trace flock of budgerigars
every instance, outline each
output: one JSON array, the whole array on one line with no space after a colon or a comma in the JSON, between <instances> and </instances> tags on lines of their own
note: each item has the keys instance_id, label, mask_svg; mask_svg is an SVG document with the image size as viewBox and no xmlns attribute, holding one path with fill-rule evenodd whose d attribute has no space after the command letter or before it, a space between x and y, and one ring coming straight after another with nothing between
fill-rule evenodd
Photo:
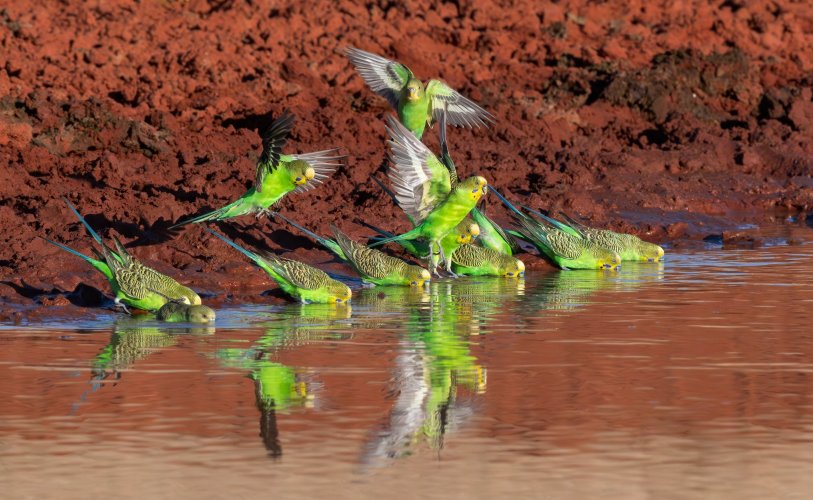
<instances>
[{"instance_id":1,"label":"flock of budgerigars","mask_svg":"<svg viewBox=\"0 0 813 500\"><path fill-rule=\"evenodd\" d=\"M398 236L368 225L379 235L366 245L353 240L332 225L333 239L318 236L270 209L288 193L313 190L345 162L336 149L300 154L282 154L295 117L287 112L272 122L263 135L263 151L256 167L255 185L236 201L221 208L180 222L173 227L252 214L278 217L307 234L353 268L364 282L374 285L424 286L434 274L522 277L526 266L513 255L521 251L519 240L532 244L540 253L563 269L616 269L622 260L658 262L664 255L662 248L631 235L587 227L564 214L562 222L526 207L517 208L496 191L491 189L513 213L515 229L503 229L476 207L487 190L487 180L477 174L461 180L447 148L446 125L470 127L486 126L495 119L490 113L437 79L422 83L405 65L350 47L345 54L371 89L388 100L398 115L388 117L390 188L377 181L408 217L414 228ZM99 246L91 258L52 240L47 241L87 261L109 280L117 306L155 313L163 321L204 323L214 321L215 311L201 304L201 298L191 289L137 261L117 239L109 247L69 201L65 201ZM246 249L207 227L208 232L237 249L270 275L289 296L306 303L345 303L352 298L351 288L320 270L295 260ZM393 257L373 248L391 242L399 244L414 257L426 261L429 269ZM421 141L426 125L438 124L440 136L440 157L432 153Z\"/></svg>"}]
</instances>

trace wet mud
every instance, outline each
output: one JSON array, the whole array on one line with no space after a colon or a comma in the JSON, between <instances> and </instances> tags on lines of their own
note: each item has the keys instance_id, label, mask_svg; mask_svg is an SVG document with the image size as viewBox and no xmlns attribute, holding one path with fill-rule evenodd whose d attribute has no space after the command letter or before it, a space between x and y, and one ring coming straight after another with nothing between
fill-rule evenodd
<instances>
[{"instance_id":1,"label":"wet mud","mask_svg":"<svg viewBox=\"0 0 813 500\"><path fill-rule=\"evenodd\" d=\"M178 219L232 201L251 185L260 148L259 131L287 108L298 117L287 151L308 152L342 145L349 163L317 190L285 198L278 210L322 234L335 222L353 237L368 234L356 221L404 230L408 222L369 178L384 175L386 102L366 87L341 52L348 44L405 62L418 76L439 77L488 109L498 120L490 130L450 130L451 150L462 173L483 175L512 200L553 211L565 210L602 225L675 246L715 241L758 246L760 237L742 233L743 224L812 224L813 190L813 8L802 2L723 2L706 5L653 5L649 2L480 3L298 2L186 1L178 2L100 2L93 5L7 3L0 16L0 320L17 320L44 305L63 308L104 305L105 282L82 262L37 238L42 235L89 252L89 241L59 197L68 197L105 236L119 235L140 259L221 300L280 300L268 277L196 226L172 233L166 228ZM328 254L280 223L243 217L218 227L241 242L293 253L300 259L342 270ZM510 220L493 196L486 207L497 220ZM529 269L547 269L545 262L528 256ZM425 134L430 147L437 147L436 132Z\"/></svg>"}]
</instances>

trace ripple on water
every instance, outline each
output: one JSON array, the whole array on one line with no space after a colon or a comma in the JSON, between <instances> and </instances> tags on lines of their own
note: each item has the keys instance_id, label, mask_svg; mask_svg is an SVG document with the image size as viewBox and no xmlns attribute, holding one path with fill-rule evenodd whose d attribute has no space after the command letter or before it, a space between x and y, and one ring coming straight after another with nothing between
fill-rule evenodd
<instances>
[{"instance_id":1,"label":"ripple on water","mask_svg":"<svg viewBox=\"0 0 813 500\"><path fill-rule=\"evenodd\" d=\"M660 265L626 263L620 271L529 272L524 280L470 278L434 282L423 290L387 288L358 290L351 306L253 305L220 308L214 328L196 328L139 321L104 312L82 321L6 327L0 333L0 467L13 481L4 491L11 499L59 492L60 498L99 497L115 490L119 497L189 497L254 496L262 490L281 496L352 498L377 495L423 497L560 497L751 498L800 497L813 489L813 338L809 326L813 320L813 245L673 253Z\"/></svg>"}]
</instances>

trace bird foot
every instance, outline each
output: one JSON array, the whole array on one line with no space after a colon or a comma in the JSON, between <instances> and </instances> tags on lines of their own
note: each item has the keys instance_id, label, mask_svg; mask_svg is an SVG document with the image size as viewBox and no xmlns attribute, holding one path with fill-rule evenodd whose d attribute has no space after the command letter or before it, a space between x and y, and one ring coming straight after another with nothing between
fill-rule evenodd
<instances>
[{"instance_id":1,"label":"bird foot","mask_svg":"<svg viewBox=\"0 0 813 500\"><path fill-rule=\"evenodd\" d=\"M118 301L118 298L115 302L116 307L122 309L124 313L131 315L132 315L132 313L126 305Z\"/></svg>"},{"instance_id":2,"label":"bird foot","mask_svg":"<svg viewBox=\"0 0 813 500\"><path fill-rule=\"evenodd\" d=\"M272 219L276 218L277 212L272 210L266 209L262 209L257 212L256 216L257 220L264 216L266 216L271 219Z\"/></svg>"}]
</instances>

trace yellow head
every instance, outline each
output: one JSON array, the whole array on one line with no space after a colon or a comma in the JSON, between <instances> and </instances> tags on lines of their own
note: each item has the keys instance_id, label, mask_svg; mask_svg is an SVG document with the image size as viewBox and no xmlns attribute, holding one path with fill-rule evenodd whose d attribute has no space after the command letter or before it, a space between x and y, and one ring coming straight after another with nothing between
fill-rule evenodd
<instances>
[{"instance_id":1,"label":"yellow head","mask_svg":"<svg viewBox=\"0 0 813 500\"><path fill-rule=\"evenodd\" d=\"M457 243L461 245L470 244L480 233L480 226L470 218L466 217L456 228L457 239Z\"/></svg>"},{"instance_id":2,"label":"yellow head","mask_svg":"<svg viewBox=\"0 0 813 500\"><path fill-rule=\"evenodd\" d=\"M330 298L337 303L343 304L349 302L352 297L352 293L349 287L339 282L334 282L329 285Z\"/></svg>"},{"instance_id":3,"label":"yellow head","mask_svg":"<svg viewBox=\"0 0 813 500\"><path fill-rule=\"evenodd\" d=\"M502 268L504 278L505 277L519 277L523 276L525 271L525 267L524 263L520 260L509 256L504 256Z\"/></svg>"},{"instance_id":4,"label":"yellow head","mask_svg":"<svg viewBox=\"0 0 813 500\"><path fill-rule=\"evenodd\" d=\"M407 84L405 90L407 100L413 102L422 99L424 94L424 90L423 85L421 81L413 78Z\"/></svg>"},{"instance_id":5,"label":"yellow head","mask_svg":"<svg viewBox=\"0 0 813 500\"><path fill-rule=\"evenodd\" d=\"M641 257L641 260L647 262L659 262L663 258L664 254L663 248L657 245L647 242L641 241L638 247L638 252Z\"/></svg>"},{"instance_id":6,"label":"yellow head","mask_svg":"<svg viewBox=\"0 0 813 500\"><path fill-rule=\"evenodd\" d=\"M411 265L408 268L406 275L410 281L410 285L413 286L421 287L427 282L431 280L431 274L425 269L419 266Z\"/></svg>"},{"instance_id":7,"label":"yellow head","mask_svg":"<svg viewBox=\"0 0 813 500\"><path fill-rule=\"evenodd\" d=\"M305 160L295 160L288 165L288 170L290 173L290 178L293 183L298 186L304 185L315 177L315 171Z\"/></svg>"},{"instance_id":8,"label":"yellow head","mask_svg":"<svg viewBox=\"0 0 813 500\"><path fill-rule=\"evenodd\" d=\"M616 270L621 263L621 258L617 253L609 251L603 251L598 260L600 269L611 269Z\"/></svg>"},{"instance_id":9,"label":"yellow head","mask_svg":"<svg viewBox=\"0 0 813 500\"><path fill-rule=\"evenodd\" d=\"M476 203L487 192L487 182L485 178L481 176L472 176L459 184L458 189L471 196L471 197Z\"/></svg>"},{"instance_id":10,"label":"yellow head","mask_svg":"<svg viewBox=\"0 0 813 500\"><path fill-rule=\"evenodd\" d=\"M201 305L192 305L187 310L187 321L191 323L210 323L215 321L216 317L215 311L207 306Z\"/></svg>"}]
</instances>

